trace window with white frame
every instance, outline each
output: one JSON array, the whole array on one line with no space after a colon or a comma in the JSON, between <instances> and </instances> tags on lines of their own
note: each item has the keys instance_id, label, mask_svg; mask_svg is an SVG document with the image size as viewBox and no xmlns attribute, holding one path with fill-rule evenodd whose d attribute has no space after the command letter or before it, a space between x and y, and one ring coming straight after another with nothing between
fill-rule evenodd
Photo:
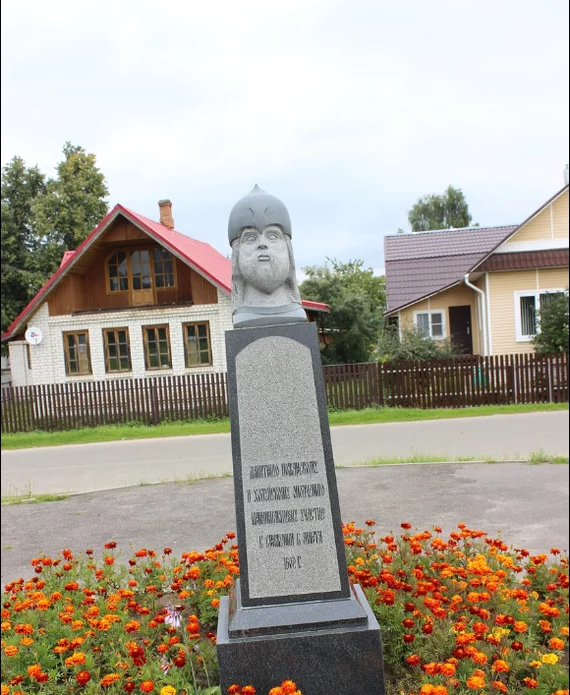
<instances>
[{"instance_id":1,"label":"window with white frame","mask_svg":"<svg viewBox=\"0 0 570 695\"><path fill-rule=\"evenodd\" d=\"M416 329L423 337L435 339L437 340L445 338L445 315L443 311L426 311L422 312L414 312L414 325Z\"/></svg>"},{"instance_id":2,"label":"window with white frame","mask_svg":"<svg viewBox=\"0 0 570 695\"><path fill-rule=\"evenodd\" d=\"M515 292L515 310L516 340L519 342L531 341L540 330L539 317L541 310L549 304L547 303L557 296L564 295L564 290L544 290L542 291L527 291Z\"/></svg>"}]
</instances>

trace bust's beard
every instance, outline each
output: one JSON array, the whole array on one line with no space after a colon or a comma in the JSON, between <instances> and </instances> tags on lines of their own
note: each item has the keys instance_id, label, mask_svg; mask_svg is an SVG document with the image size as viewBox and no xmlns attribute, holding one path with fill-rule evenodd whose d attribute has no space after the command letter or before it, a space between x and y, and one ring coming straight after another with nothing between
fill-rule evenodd
<instances>
[{"instance_id":1,"label":"bust's beard","mask_svg":"<svg viewBox=\"0 0 570 695\"><path fill-rule=\"evenodd\" d=\"M284 285L288 278L290 269L288 258L284 258L272 256L270 261L259 261L256 259L252 259L246 263L241 262L240 257L240 272L245 283L266 294L271 294Z\"/></svg>"}]
</instances>

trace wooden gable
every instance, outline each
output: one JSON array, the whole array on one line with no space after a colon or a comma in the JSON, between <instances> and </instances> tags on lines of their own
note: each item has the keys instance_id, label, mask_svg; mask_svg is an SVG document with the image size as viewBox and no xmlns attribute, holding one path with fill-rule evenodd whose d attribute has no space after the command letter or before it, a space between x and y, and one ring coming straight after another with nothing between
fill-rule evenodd
<instances>
[{"instance_id":1,"label":"wooden gable","mask_svg":"<svg viewBox=\"0 0 570 695\"><path fill-rule=\"evenodd\" d=\"M152 250L162 247L142 230L122 216L118 216L105 232L73 266L62 279L47 300L50 315L67 315L75 312L120 309L143 305L161 306L183 304L217 304L217 288L178 258L173 259L175 287L153 287L141 301L134 298L132 288L123 292L110 292L107 265L110 257L117 251L131 252L135 250L149 251L152 257Z\"/></svg>"}]
</instances>

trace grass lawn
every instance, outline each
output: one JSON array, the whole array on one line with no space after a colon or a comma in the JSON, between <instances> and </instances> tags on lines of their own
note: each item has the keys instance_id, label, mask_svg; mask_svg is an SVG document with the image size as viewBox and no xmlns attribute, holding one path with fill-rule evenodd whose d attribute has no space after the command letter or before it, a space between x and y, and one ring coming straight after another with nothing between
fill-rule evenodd
<instances>
[{"instance_id":1,"label":"grass lawn","mask_svg":"<svg viewBox=\"0 0 570 695\"><path fill-rule=\"evenodd\" d=\"M229 419L216 421L172 422L151 426L139 425L135 423L131 425L114 425L57 432L39 432L3 434L1 440L2 450L111 441L160 437L226 433L230 431ZM440 409L432 410L389 408L383 408L336 412L331 412L329 416L330 425L335 426L403 422L483 416L493 415L568 410L568 404L531 404L525 405L485 406L460 409Z\"/></svg>"}]
</instances>

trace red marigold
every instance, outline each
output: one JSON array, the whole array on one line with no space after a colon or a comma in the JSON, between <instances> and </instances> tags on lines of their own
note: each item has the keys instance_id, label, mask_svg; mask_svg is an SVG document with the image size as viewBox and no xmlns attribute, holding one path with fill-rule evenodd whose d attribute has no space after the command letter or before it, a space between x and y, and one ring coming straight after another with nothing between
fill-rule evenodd
<instances>
[{"instance_id":1,"label":"red marigold","mask_svg":"<svg viewBox=\"0 0 570 695\"><path fill-rule=\"evenodd\" d=\"M534 689L538 688L538 681L534 679L529 677L524 677L523 681L528 689Z\"/></svg>"},{"instance_id":2,"label":"red marigold","mask_svg":"<svg viewBox=\"0 0 570 695\"><path fill-rule=\"evenodd\" d=\"M75 678L79 685L83 686L84 685L91 679L89 672L83 670L78 673Z\"/></svg>"},{"instance_id":3,"label":"red marigold","mask_svg":"<svg viewBox=\"0 0 570 695\"><path fill-rule=\"evenodd\" d=\"M153 691L155 686L153 681L148 680L144 680L140 685L140 690L145 693L149 693Z\"/></svg>"},{"instance_id":4,"label":"red marigold","mask_svg":"<svg viewBox=\"0 0 570 695\"><path fill-rule=\"evenodd\" d=\"M405 658L407 664L411 666L416 666L420 664L421 660L420 656L416 654L412 654Z\"/></svg>"}]
</instances>

